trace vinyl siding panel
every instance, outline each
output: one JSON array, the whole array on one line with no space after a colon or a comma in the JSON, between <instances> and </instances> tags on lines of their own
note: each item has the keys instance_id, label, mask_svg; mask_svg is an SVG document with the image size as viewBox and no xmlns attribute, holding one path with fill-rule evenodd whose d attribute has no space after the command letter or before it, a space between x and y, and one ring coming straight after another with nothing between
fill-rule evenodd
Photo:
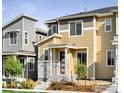
<instances>
[{"instance_id":1,"label":"vinyl siding panel","mask_svg":"<svg viewBox=\"0 0 124 93\"><path fill-rule=\"evenodd\" d=\"M106 64L106 50L110 49L114 49L114 47L111 42L112 38L113 40L113 36L114 36L116 31L114 30L116 30L115 26L116 28L115 23L115 16L111 16L107 17L102 17L97 19L97 29L98 27L97 35L96 40L97 38L97 57L96 72L96 77L100 79L111 79L114 75L114 71L115 67L107 67ZM104 19L106 18L112 18L112 32L105 32L104 29Z\"/></svg>"},{"instance_id":2,"label":"vinyl siding panel","mask_svg":"<svg viewBox=\"0 0 124 93\"><path fill-rule=\"evenodd\" d=\"M16 52L18 50L22 50L22 19L20 19L18 20L4 29L3 30L2 37L3 39L2 38L3 42L3 52ZM20 30L18 34L17 32L18 41L17 39L17 45L10 45L9 42L9 36L8 32L10 32L14 30L16 30L19 29Z\"/></svg>"}]
</instances>

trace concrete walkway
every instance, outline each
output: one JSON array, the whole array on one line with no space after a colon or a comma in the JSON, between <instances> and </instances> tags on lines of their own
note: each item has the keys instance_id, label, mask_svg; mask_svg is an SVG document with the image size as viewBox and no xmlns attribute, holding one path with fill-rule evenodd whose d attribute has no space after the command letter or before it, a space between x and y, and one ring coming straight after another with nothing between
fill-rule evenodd
<instances>
[{"instance_id":1,"label":"concrete walkway","mask_svg":"<svg viewBox=\"0 0 124 93\"><path fill-rule=\"evenodd\" d=\"M44 81L41 82L33 88L36 89L38 89L43 90L49 87L51 82L50 81L48 82L42 82Z\"/></svg>"},{"instance_id":2,"label":"concrete walkway","mask_svg":"<svg viewBox=\"0 0 124 93\"><path fill-rule=\"evenodd\" d=\"M118 86L114 84L115 85L110 85L110 87L109 87L104 91L101 93L118 93L117 90Z\"/></svg>"}]
</instances>

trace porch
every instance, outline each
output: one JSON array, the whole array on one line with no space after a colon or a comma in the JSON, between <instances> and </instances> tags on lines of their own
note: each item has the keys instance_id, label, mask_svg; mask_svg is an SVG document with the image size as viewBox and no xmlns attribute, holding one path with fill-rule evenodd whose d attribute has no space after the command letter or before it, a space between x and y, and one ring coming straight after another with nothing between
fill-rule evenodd
<instances>
[{"instance_id":1,"label":"porch","mask_svg":"<svg viewBox=\"0 0 124 93\"><path fill-rule=\"evenodd\" d=\"M80 58L83 63L87 64L87 58L88 60L87 55L88 49L84 47L85 48L81 47L74 47L74 45L66 44L55 44L53 45L49 45L48 48L45 49L43 55L41 55L41 60L38 61L38 79L42 79L46 81L47 80L54 81L52 80L67 81L71 81L76 79L77 75L75 73L75 67L77 60L77 58Z\"/></svg>"}]
</instances>

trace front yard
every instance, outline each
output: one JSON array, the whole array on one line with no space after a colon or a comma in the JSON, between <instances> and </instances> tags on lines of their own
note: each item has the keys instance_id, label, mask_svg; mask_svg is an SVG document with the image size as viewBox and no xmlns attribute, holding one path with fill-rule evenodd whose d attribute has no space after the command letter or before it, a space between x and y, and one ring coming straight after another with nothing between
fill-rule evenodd
<instances>
[{"instance_id":1,"label":"front yard","mask_svg":"<svg viewBox=\"0 0 124 93\"><path fill-rule=\"evenodd\" d=\"M2 90L2 93L45 93L43 92L28 92L20 91L16 91L6 90Z\"/></svg>"}]
</instances>

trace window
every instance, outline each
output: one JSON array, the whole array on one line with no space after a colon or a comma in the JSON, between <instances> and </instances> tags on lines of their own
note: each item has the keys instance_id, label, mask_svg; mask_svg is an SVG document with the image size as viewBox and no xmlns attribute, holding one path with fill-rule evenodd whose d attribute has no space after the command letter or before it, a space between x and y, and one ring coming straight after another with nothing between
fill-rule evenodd
<instances>
[{"instance_id":1,"label":"window","mask_svg":"<svg viewBox=\"0 0 124 93\"><path fill-rule=\"evenodd\" d=\"M75 22L70 22L70 36L81 35L82 33L82 22L77 22L79 21Z\"/></svg>"},{"instance_id":2,"label":"window","mask_svg":"<svg viewBox=\"0 0 124 93\"><path fill-rule=\"evenodd\" d=\"M34 70L35 62L34 58L30 58L29 61L29 70L32 71Z\"/></svg>"},{"instance_id":3,"label":"window","mask_svg":"<svg viewBox=\"0 0 124 93\"><path fill-rule=\"evenodd\" d=\"M87 63L87 53L83 52L77 52L77 58L80 62L81 63L86 65Z\"/></svg>"},{"instance_id":4,"label":"window","mask_svg":"<svg viewBox=\"0 0 124 93\"><path fill-rule=\"evenodd\" d=\"M112 32L112 20L110 19L105 19L105 32Z\"/></svg>"},{"instance_id":5,"label":"window","mask_svg":"<svg viewBox=\"0 0 124 93\"><path fill-rule=\"evenodd\" d=\"M44 60L49 60L49 49L45 49L44 56Z\"/></svg>"},{"instance_id":6,"label":"window","mask_svg":"<svg viewBox=\"0 0 124 93\"><path fill-rule=\"evenodd\" d=\"M107 50L107 66L113 66L114 64L114 55L113 50Z\"/></svg>"},{"instance_id":7,"label":"window","mask_svg":"<svg viewBox=\"0 0 124 93\"><path fill-rule=\"evenodd\" d=\"M41 35L40 37L39 35L39 42L42 38Z\"/></svg>"},{"instance_id":8,"label":"window","mask_svg":"<svg viewBox=\"0 0 124 93\"><path fill-rule=\"evenodd\" d=\"M28 34L29 33L25 32L25 44L28 44Z\"/></svg>"},{"instance_id":9,"label":"window","mask_svg":"<svg viewBox=\"0 0 124 93\"><path fill-rule=\"evenodd\" d=\"M15 32L11 32L10 35L10 44L15 45L13 44L17 44L17 33Z\"/></svg>"},{"instance_id":10,"label":"window","mask_svg":"<svg viewBox=\"0 0 124 93\"><path fill-rule=\"evenodd\" d=\"M48 36L52 35L56 33L57 35L58 32L57 25L52 25L48 32Z\"/></svg>"}]
</instances>

